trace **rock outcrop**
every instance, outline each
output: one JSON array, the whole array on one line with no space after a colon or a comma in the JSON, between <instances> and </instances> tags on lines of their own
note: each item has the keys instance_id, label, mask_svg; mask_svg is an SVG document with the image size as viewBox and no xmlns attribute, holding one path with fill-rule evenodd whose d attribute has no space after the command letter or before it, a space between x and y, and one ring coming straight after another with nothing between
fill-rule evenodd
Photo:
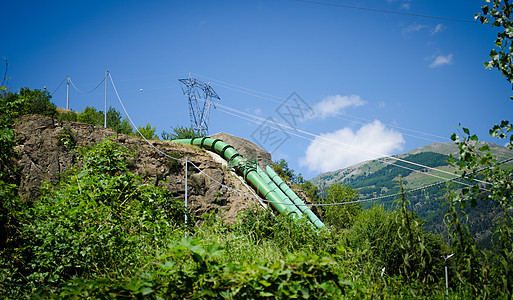
<instances>
[{"instance_id":1,"label":"rock outcrop","mask_svg":"<svg viewBox=\"0 0 513 300\"><path fill-rule=\"evenodd\" d=\"M39 187L46 181L57 182L62 174L77 161L77 155L74 149L96 144L104 139L109 138L133 151L135 155L129 169L149 183L164 187L169 190L176 199L185 200L185 170L184 163L170 158L160 152L181 159L187 158L192 163L188 169L188 202L190 211L198 217L208 212L216 212L218 216L230 222L235 221L238 212L253 205L258 205L257 200L243 195L254 195L252 190L234 173L220 163L219 159L214 159L213 155L194 146L177 144L166 141L150 141L150 145L142 139L117 133L109 129L82 123L61 121L38 115L27 115L20 118L16 124L15 129L18 145L16 150L19 152L18 163L22 175L19 194L26 201L37 199L40 195ZM252 151L249 142L240 144L235 142L234 137L220 133L217 138L225 139L243 154L256 153L256 157L262 157L261 161L270 162L270 155L257 151ZM63 142L64 138L71 139L73 147ZM234 189L244 194L233 191Z\"/></svg>"}]
</instances>

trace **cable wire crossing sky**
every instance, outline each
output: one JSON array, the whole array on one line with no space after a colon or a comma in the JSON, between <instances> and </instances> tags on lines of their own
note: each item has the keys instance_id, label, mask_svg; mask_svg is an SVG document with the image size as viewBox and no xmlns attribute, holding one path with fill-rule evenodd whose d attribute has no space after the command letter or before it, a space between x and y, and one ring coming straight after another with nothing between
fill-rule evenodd
<instances>
[{"instance_id":1,"label":"cable wire crossing sky","mask_svg":"<svg viewBox=\"0 0 513 300\"><path fill-rule=\"evenodd\" d=\"M210 85L225 105L211 110L208 126L210 134L224 132L251 140L272 154L273 160L286 159L291 167L308 179L322 172L337 170L367 160L403 153L428 144L449 142L451 134L458 131L459 124L469 128L485 141L495 141L488 138L488 128L511 115L511 86L495 71L487 70L482 66L494 44L496 32L487 25L482 25L473 18L484 2L479 0L431 1L406 0L286 1L155 1L142 3L138 1L32 2L21 1L4 2L0 25L10 29L3 32L0 54L9 64L1 66L0 73L7 72L5 83L11 92L21 88L42 89L46 86L58 107L65 108L69 99L69 109L80 111L91 105L102 111L105 104L123 111L116 97L118 93L136 125L143 126L148 123L157 127L158 133L176 126L190 126L188 99L182 92L178 79L193 76ZM117 89L102 89L107 69L115 75ZM68 100L65 82L69 75L71 87Z\"/></svg>"}]
</instances>

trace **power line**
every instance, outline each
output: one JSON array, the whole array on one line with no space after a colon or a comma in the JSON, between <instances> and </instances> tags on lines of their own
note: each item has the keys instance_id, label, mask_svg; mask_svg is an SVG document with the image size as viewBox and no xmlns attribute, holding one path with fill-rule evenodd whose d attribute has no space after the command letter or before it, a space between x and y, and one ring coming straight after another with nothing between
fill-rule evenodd
<instances>
[{"instance_id":1,"label":"power line","mask_svg":"<svg viewBox=\"0 0 513 300\"><path fill-rule=\"evenodd\" d=\"M50 95L54 96L53 95L62 85L67 79L69 77L65 77L58 86Z\"/></svg>"},{"instance_id":2,"label":"power line","mask_svg":"<svg viewBox=\"0 0 513 300\"><path fill-rule=\"evenodd\" d=\"M140 132L135 125L124 105L118 93L112 78L111 74L109 73L110 80L113 86L116 95L127 117L132 125L145 141L148 144L159 153L167 157L178 161L185 162L185 160L179 159L171 156L156 147L145 138ZM232 188L218 181L206 173L192 162L187 162L201 173L209 178L221 186L226 188L229 190L244 196L268 203L273 203L285 205L296 205L294 204L282 203L261 198L246 194L243 192ZM329 203L321 204L323 203L313 204L303 204L299 206L326 206L341 205L379 200L400 195L398 194L393 195L388 195L377 197L357 200L349 202ZM461 177L455 177L450 179L442 181L432 184L424 186L414 189L405 191L405 193L409 193L414 192L425 189L448 182L456 180ZM499 165L513 160L513 158L509 158L498 163ZM480 172L489 168L489 167L477 171Z\"/></svg>"},{"instance_id":3,"label":"power line","mask_svg":"<svg viewBox=\"0 0 513 300\"><path fill-rule=\"evenodd\" d=\"M212 81L216 82L216 85L238 92L270 101L281 104L288 99L283 97L282 97L259 91L243 87L239 85L234 84L219 80L206 76L195 73L190 73L200 77L202 77ZM385 125L402 130L424 135L429 136L440 139L437 140L416 135L409 134L403 133L406 135L421 139L427 140L433 142L442 142L440 140L449 141L448 138L429 133L423 132L416 130L403 127L391 124L384 124ZM346 113L339 112L335 112L327 115L329 117L336 118L336 119L364 124L363 120L364 121L372 122L372 120L356 116L350 115ZM363 121L348 120L337 116L342 115L352 118L357 119Z\"/></svg>"},{"instance_id":4,"label":"power line","mask_svg":"<svg viewBox=\"0 0 513 300\"><path fill-rule=\"evenodd\" d=\"M279 127L276 123L276 127L271 126L268 122L260 123L254 120L226 111L222 109L217 109L223 112L232 115L239 118L265 126L269 128L279 130L291 135L299 137L307 140L314 141L315 140L298 134L294 132L284 130L284 129ZM412 169L405 166L399 165L385 161L384 158L379 158L377 159L383 163L393 165L397 167L413 171L423 175L433 177L444 180L448 180L448 179L438 175L434 174L427 173L423 173L419 170ZM316 141L322 144L327 146L334 147L333 145L322 141ZM471 187L472 185L466 183L458 182L459 184L464 185ZM449 180L454 180L460 177L457 176ZM442 170L434 169L435 170L442 172ZM395 158L390 156L389 156L389 158ZM449 174L454 175L453 172ZM340 149L348 150L344 148Z\"/></svg>"},{"instance_id":5,"label":"power line","mask_svg":"<svg viewBox=\"0 0 513 300\"><path fill-rule=\"evenodd\" d=\"M434 19L452 21L463 22L467 23L480 24L480 22L462 19L442 17L429 15L410 13L387 10L369 8L365 7L353 6L346 5L333 3L323 2L304 0L297 0L295 1L314 4L329 6L332 6L346 8L362 10L375 12L392 14L412 16L417 17Z\"/></svg>"},{"instance_id":6,"label":"power line","mask_svg":"<svg viewBox=\"0 0 513 300\"><path fill-rule=\"evenodd\" d=\"M332 139L324 137L320 135L308 132L307 131L292 127L286 124L281 123L273 121L278 126L273 129L283 130L283 128L289 129L293 131L299 132L313 137L319 140L324 140L331 143L338 144L345 147L343 149L354 152L365 152L409 164L428 169L453 176L454 174L448 171L438 169L417 163L405 160L400 158L369 150L364 148L351 145ZM267 124L266 119L229 107L216 102L217 106L233 111L237 113L245 115L251 118L258 119L261 123L255 120L245 119L258 124ZM285 131L288 133L302 138L309 139L302 136L289 131ZM475 179L474 180L482 183L489 184L489 183ZM426 173L426 176L431 176L435 174ZM333 146L329 143L325 145ZM352 148L353 150L347 149Z\"/></svg>"},{"instance_id":7,"label":"power line","mask_svg":"<svg viewBox=\"0 0 513 300\"><path fill-rule=\"evenodd\" d=\"M2 82L0 85L0 87L2 87L7 79L8 65L8 60L4 57L3 57L5 61L5 70Z\"/></svg>"},{"instance_id":8,"label":"power line","mask_svg":"<svg viewBox=\"0 0 513 300\"><path fill-rule=\"evenodd\" d=\"M70 77L70 82L71 84L77 92L85 94L90 93L97 89L106 79L106 75L102 80L96 87L89 91L82 91L77 88L71 79Z\"/></svg>"}]
</instances>

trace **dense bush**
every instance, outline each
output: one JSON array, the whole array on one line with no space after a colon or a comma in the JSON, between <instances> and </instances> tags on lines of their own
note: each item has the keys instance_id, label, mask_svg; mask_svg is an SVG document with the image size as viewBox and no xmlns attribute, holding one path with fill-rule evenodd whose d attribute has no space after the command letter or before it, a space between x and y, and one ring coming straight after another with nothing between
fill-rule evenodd
<instances>
[{"instance_id":1,"label":"dense bush","mask_svg":"<svg viewBox=\"0 0 513 300\"><path fill-rule=\"evenodd\" d=\"M283 253L292 252L305 251L334 253L338 240L338 236L326 229L318 230L305 218L299 219L295 219L283 214L274 216L271 210L264 210L256 208L252 208L244 211L241 217L241 223L237 228L238 232L247 235L252 236L255 241L268 240L272 240L280 249Z\"/></svg>"},{"instance_id":2,"label":"dense bush","mask_svg":"<svg viewBox=\"0 0 513 300\"><path fill-rule=\"evenodd\" d=\"M351 227L356 216L360 213L362 209L360 203L353 203L351 204L322 206L323 216L324 222L338 229L347 228ZM354 201L358 199L358 191L347 186L344 186L338 183L335 183L328 188L326 197L321 200L321 203L327 204L349 202Z\"/></svg>"},{"instance_id":3,"label":"dense bush","mask_svg":"<svg viewBox=\"0 0 513 300\"><path fill-rule=\"evenodd\" d=\"M185 139L190 139L199 137L203 136L199 133L192 127L177 126L173 128L171 133L169 133L165 131L162 132L161 136L163 140Z\"/></svg>"},{"instance_id":4,"label":"dense bush","mask_svg":"<svg viewBox=\"0 0 513 300\"><path fill-rule=\"evenodd\" d=\"M59 296L90 297L97 298L124 297L143 297L153 299L265 299L273 298L278 299L310 298L323 299L337 299L349 294L357 294L354 290L354 284L342 277L341 273L337 272L337 263L332 258L309 254L288 255L285 259L273 264L259 263L236 263L220 264L216 259L225 252L215 244L202 245L198 239L183 239L171 247L169 252L161 257L155 263L156 268L152 270L147 269L135 276L116 281L110 280L75 280L63 289Z\"/></svg>"},{"instance_id":5,"label":"dense bush","mask_svg":"<svg viewBox=\"0 0 513 300\"><path fill-rule=\"evenodd\" d=\"M66 121L80 122L89 124L97 126L105 126L105 116L103 111L97 111L96 108L87 106L83 111L78 112L70 111L62 111L58 114L57 118L61 120ZM122 118L121 112L112 107L109 107L106 118L106 123L107 127L119 133L124 134L132 134L132 128L129 122L126 118Z\"/></svg>"},{"instance_id":6,"label":"dense bush","mask_svg":"<svg viewBox=\"0 0 513 300\"><path fill-rule=\"evenodd\" d=\"M23 216L24 224L21 229L24 246L22 255L24 262L19 271L29 283L38 285L59 284L74 277L86 278L127 276L143 265L156 254L157 249L166 247L172 232L183 218L183 204L171 198L168 192L153 185L145 183L126 169L130 152L111 141L104 141L96 146L82 151L80 161L81 165L72 169L58 185L46 185L43 189L43 196Z\"/></svg>"}]
</instances>

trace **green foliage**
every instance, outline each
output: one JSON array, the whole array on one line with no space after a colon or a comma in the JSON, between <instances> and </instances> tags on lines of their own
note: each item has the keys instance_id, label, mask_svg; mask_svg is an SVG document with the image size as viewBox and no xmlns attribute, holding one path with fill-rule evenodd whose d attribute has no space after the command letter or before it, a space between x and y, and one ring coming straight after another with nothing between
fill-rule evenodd
<instances>
[{"instance_id":1,"label":"green foliage","mask_svg":"<svg viewBox=\"0 0 513 300\"><path fill-rule=\"evenodd\" d=\"M59 133L56 137L58 141L58 146L62 146L68 150L69 150L75 147L76 143L71 128L67 127L64 127Z\"/></svg>"},{"instance_id":2,"label":"green foliage","mask_svg":"<svg viewBox=\"0 0 513 300\"><path fill-rule=\"evenodd\" d=\"M16 154L14 147L16 143L13 127L15 119L19 114L23 103L17 95L7 92L2 92L0 95L0 283L6 280L10 280L10 275L16 272L15 260L19 257L19 244L17 240L19 231L20 223L17 213L22 207L21 203L17 194L18 190L19 174L18 169L15 162ZM9 297L9 293L0 285L0 294L6 295L2 297Z\"/></svg>"},{"instance_id":3,"label":"green foliage","mask_svg":"<svg viewBox=\"0 0 513 300\"><path fill-rule=\"evenodd\" d=\"M396 222L399 227L397 232L398 236L399 248L401 249L402 263L400 267L400 272L408 281L410 293L414 296L419 296L410 283L413 280L418 280L424 284L435 281L436 275L436 270L433 270L433 265L441 266L440 262L441 250L440 244L433 240L434 244L429 247L425 239L427 235L422 229L421 221L417 216L406 209L408 201L404 192L401 180L400 181L400 191L401 189L400 200L398 198L400 214L396 214ZM417 291L422 292L426 289L422 285ZM438 264L433 263L438 262Z\"/></svg>"},{"instance_id":4,"label":"green foliage","mask_svg":"<svg viewBox=\"0 0 513 300\"><path fill-rule=\"evenodd\" d=\"M83 111L78 113L71 111L61 112L58 116L59 119L65 121L81 122L97 126L105 126L105 117L102 111L97 111L96 108L87 106ZM119 133L128 135L132 133L132 128L129 122L126 118L122 118L121 112L110 106L107 112L107 127Z\"/></svg>"},{"instance_id":5,"label":"green foliage","mask_svg":"<svg viewBox=\"0 0 513 300\"><path fill-rule=\"evenodd\" d=\"M81 167L76 167L56 186L48 185L44 187L42 199L34 203L33 207L25 213L25 225L22 229L24 242L24 268L21 272L29 283L40 285L60 283L73 277L92 278L104 276L128 276L135 267L140 267L148 261L159 247L165 247L167 238L171 231L183 218L183 206L180 202L172 200L168 192L153 185L144 183L130 172L126 168L129 157L128 151L111 141L105 141L92 148L81 152Z\"/></svg>"},{"instance_id":6,"label":"green foliage","mask_svg":"<svg viewBox=\"0 0 513 300\"><path fill-rule=\"evenodd\" d=\"M156 299L266 299L273 298L277 299L302 298L330 299L341 298L355 286L350 282L343 279L337 271L336 263L332 258L303 253L287 256L286 259L272 264L259 263L253 264L220 264L216 259L225 252L215 244L202 245L199 239L183 239L171 246L169 253L161 256L152 269L147 268L135 276L118 281L104 280L87 281L77 280L71 282L61 291L60 297L78 297L91 296L95 298L106 298L115 295L119 297L142 297Z\"/></svg>"},{"instance_id":7,"label":"green foliage","mask_svg":"<svg viewBox=\"0 0 513 300\"><path fill-rule=\"evenodd\" d=\"M348 228L353 224L355 218L361 211L361 205L358 203L351 203L353 204L338 205L322 206L323 216L324 222L339 229ZM320 199L321 203L341 203L354 201L358 199L358 191L346 186L337 183L330 186L327 191L327 195L324 199Z\"/></svg>"},{"instance_id":8,"label":"green foliage","mask_svg":"<svg viewBox=\"0 0 513 300\"><path fill-rule=\"evenodd\" d=\"M110 106L107 112L107 128L110 128L114 130L118 133L124 134L128 134L132 133L132 128L128 120L126 119L122 119L122 117L121 112L117 110Z\"/></svg>"},{"instance_id":9,"label":"green foliage","mask_svg":"<svg viewBox=\"0 0 513 300\"><path fill-rule=\"evenodd\" d=\"M454 246L459 252L456 257L458 278L460 282L465 283L477 290L479 286L490 287L483 291L495 297L502 296L512 297L513 287L513 233L511 229L513 225L513 170L503 168L489 150L488 145L481 145L476 134L472 135L469 129L462 128L464 135L462 139L454 134L451 138L457 143L460 151L458 159L453 158L458 164L462 177L471 180L477 179L471 187L463 188L460 194L452 194L448 197L449 207L447 218ZM468 228L460 222L456 205L462 208L469 206L475 206L481 201L491 201L499 205L499 214L495 222L495 228L493 236L494 246L494 251L488 254L488 258L492 265L488 266L476 258L476 248L474 240L468 233ZM503 121L500 125L496 125L489 133L500 138L508 138L509 132L509 123Z\"/></svg>"},{"instance_id":10,"label":"green foliage","mask_svg":"<svg viewBox=\"0 0 513 300\"><path fill-rule=\"evenodd\" d=\"M201 133L200 133L191 126L189 127L179 126L175 126L177 127L172 128L172 133L169 133L165 131L162 132L161 136L163 140L188 139L196 138L198 137L202 137Z\"/></svg>"},{"instance_id":11,"label":"green foliage","mask_svg":"<svg viewBox=\"0 0 513 300\"><path fill-rule=\"evenodd\" d=\"M497 68L508 81L513 84L513 73L512 54L513 46L512 42L513 36L513 24L512 17L513 9L510 0L484 0L488 3L492 2L494 4L482 6L482 14L476 14L475 17L480 19L481 23L486 24L491 22L491 26L499 28L495 42L495 49L492 49L489 55L491 60L483 64L488 69Z\"/></svg>"},{"instance_id":12,"label":"green foliage","mask_svg":"<svg viewBox=\"0 0 513 300\"><path fill-rule=\"evenodd\" d=\"M289 169L288 163L284 160L286 159L282 159L280 160L272 163L273 170L285 181L289 181L293 183L299 184L304 183L304 178L300 175L302 174L296 175L294 170L290 168Z\"/></svg>"},{"instance_id":13,"label":"green foliage","mask_svg":"<svg viewBox=\"0 0 513 300\"><path fill-rule=\"evenodd\" d=\"M314 202L315 203L319 203L319 189L309 181L304 181L303 183L299 184L299 187L303 190L305 191L306 195L310 201Z\"/></svg>"},{"instance_id":14,"label":"green foliage","mask_svg":"<svg viewBox=\"0 0 513 300\"><path fill-rule=\"evenodd\" d=\"M77 120L79 122L85 123L97 126L101 126L104 125L104 116L103 111L97 111L96 108L87 106L83 111L79 112L79 114Z\"/></svg>"},{"instance_id":15,"label":"green foliage","mask_svg":"<svg viewBox=\"0 0 513 300\"><path fill-rule=\"evenodd\" d=\"M139 132L144 138L149 139L158 139L158 137L155 133L156 128L151 126L148 122L144 127L139 126L138 129Z\"/></svg>"},{"instance_id":16,"label":"green foliage","mask_svg":"<svg viewBox=\"0 0 513 300\"><path fill-rule=\"evenodd\" d=\"M403 276L410 288L410 293L415 294L419 291L429 289L430 284L436 282L442 268L441 257L442 245L438 236L422 231L422 222L414 213L405 210L406 199L402 198L400 207L393 211L388 211L382 206L375 206L362 212L357 216L348 236L349 246L367 251L366 260L372 261L376 268L389 276ZM422 282L421 286L415 289L410 286L416 282Z\"/></svg>"},{"instance_id":17,"label":"green foliage","mask_svg":"<svg viewBox=\"0 0 513 300\"><path fill-rule=\"evenodd\" d=\"M29 114L38 114L53 117L57 115L56 105L50 102L51 96L47 90L42 91L38 89L32 90L26 87L21 89L18 94L17 94L22 103L20 115Z\"/></svg>"},{"instance_id":18,"label":"green foliage","mask_svg":"<svg viewBox=\"0 0 513 300\"><path fill-rule=\"evenodd\" d=\"M294 219L284 214L274 216L270 210L254 209L246 209L241 217L242 223L238 226L237 230L241 233L252 236L254 240L270 240L277 244L283 253L303 251L323 251L333 253L338 239L326 230L316 231L311 224L306 218L300 219Z\"/></svg>"},{"instance_id":19,"label":"green foliage","mask_svg":"<svg viewBox=\"0 0 513 300\"><path fill-rule=\"evenodd\" d=\"M125 118L124 118L119 126L116 130L116 132L123 134L127 134L126 135L134 133L133 132L132 127L129 121Z\"/></svg>"},{"instance_id":20,"label":"green foliage","mask_svg":"<svg viewBox=\"0 0 513 300\"><path fill-rule=\"evenodd\" d=\"M57 117L59 120L73 122L77 122L79 114L73 111L58 111L58 115Z\"/></svg>"}]
</instances>

